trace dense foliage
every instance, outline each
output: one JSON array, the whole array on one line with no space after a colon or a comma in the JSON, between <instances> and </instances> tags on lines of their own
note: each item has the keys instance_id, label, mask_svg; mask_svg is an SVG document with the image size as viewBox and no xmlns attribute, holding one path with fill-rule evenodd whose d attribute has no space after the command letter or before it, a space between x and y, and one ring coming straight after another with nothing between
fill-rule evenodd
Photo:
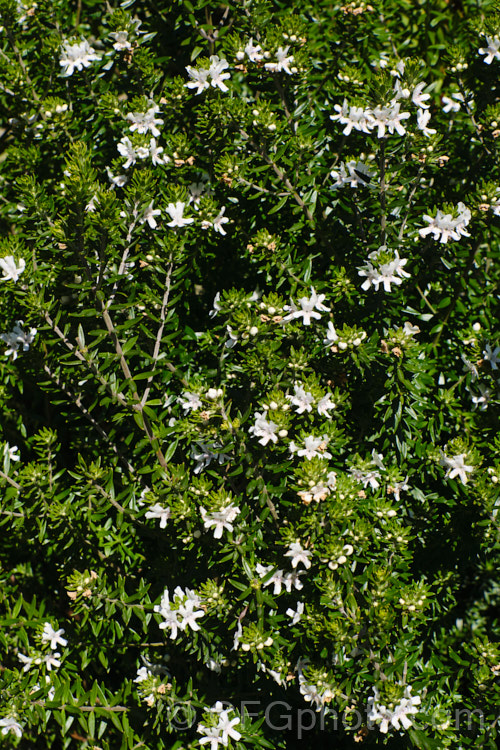
<instances>
[{"instance_id":1,"label":"dense foliage","mask_svg":"<svg viewBox=\"0 0 500 750\"><path fill-rule=\"evenodd\" d=\"M500 12L494 2L410 0L336 3L329 0L185 0L126 2L0 0L0 283L2 457L0 515L0 746L27 748L294 748L305 742L340 748L496 748L500 699L499 530L500 441L498 431L500 344L498 332L500 207Z\"/></svg>"}]
</instances>

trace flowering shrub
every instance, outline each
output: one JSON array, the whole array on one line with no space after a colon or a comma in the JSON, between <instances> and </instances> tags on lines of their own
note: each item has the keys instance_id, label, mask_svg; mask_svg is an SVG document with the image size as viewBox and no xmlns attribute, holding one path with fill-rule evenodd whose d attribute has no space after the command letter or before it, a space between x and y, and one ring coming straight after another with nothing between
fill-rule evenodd
<instances>
[{"instance_id":1,"label":"flowering shrub","mask_svg":"<svg viewBox=\"0 0 500 750\"><path fill-rule=\"evenodd\" d=\"M500 130L500 20L494 3L401 1L397 3L255 0L94 3L0 0L1 50L0 354L2 426L0 590L0 746L28 748L286 748L321 741L331 747L454 748L497 747L500 666L498 492L500 469L498 419L500 344L498 325L500 180L498 149Z\"/></svg>"}]
</instances>

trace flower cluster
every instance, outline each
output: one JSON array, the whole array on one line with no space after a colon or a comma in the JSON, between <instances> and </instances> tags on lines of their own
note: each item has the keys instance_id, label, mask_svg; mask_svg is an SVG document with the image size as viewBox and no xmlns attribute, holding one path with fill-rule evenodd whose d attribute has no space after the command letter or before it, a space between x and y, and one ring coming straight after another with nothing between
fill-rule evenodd
<instances>
[{"instance_id":1,"label":"flower cluster","mask_svg":"<svg viewBox=\"0 0 500 750\"><path fill-rule=\"evenodd\" d=\"M206 529L215 528L214 533L214 539L221 539L223 531L225 529L231 532L235 529L234 528L232 523L240 513L240 508L230 502L217 510L208 511L204 508L200 506L200 512Z\"/></svg>"},{"instance_id":2,"label":"flower cluster","mask_svg":"<svg viewBox=\"0 0 500 750\"><path fill-rule=\"evenodd\" d=\"M216 750L219 746L227 747L230 739L237 741L241 739L242 735L236 728L240 723L240 719L237 717L230 718L234 711L232 707L228 709L224 709L222 701L217 701L215 705L206 712L205 724L199 723L197 729L198 733L203 736L199 740L199 745L204 745L210 742L210 750Z\"/></svg>"},{"instance_id":3,"label":"flower cluster","mask_svg":"<svg viewBox=\"0 0 500 750\"><path fill-rule=\"evenodd\" d=\"M445 245L449 239L454 240L460 240L461 236L469 237L470 235L465 228L469 223L471 218L471 211L465 206L463 202L459 202L456 208L453 212L447 213L437 210L435 216L424 215L423 220L427 222L428 226L419 229L419 234L422 238L432 233L434 240L438 240Z\"/></svg>"},{"instance_id":4,"label":"flower cluster","mask_svg":"<svg viewBox=\"0 0 500 750\"><path fill-rule=\"evenodd\" d=\"M218 55L212 55L210 58L210 64L208 68L195 68L187 65L186 69L191 79L185 85L187 88L196 89L196 95L200 94L206 89L210 87L219 88L223 93L229 90L224 81L230 78L230 73L225 72L230 64L224 59L220 59Z\"/></svg>"},{"instance_id":5,"label":"flower cluster","mask_svg":"<svg viewBox=\"0 0 500 750\"><path fill-rule=\"evenodd\" d=\"M377 687L373 687L374 695L368 698L368 720L379 725L379 729L381 733L386 734L391 726L399 731L401 726L405 729L409 729L412 725L412 721L409 717L418 713L418 707L421 703L421 696L411 696L412 688L409 686L405 688L404 697L399 700L399 702L391 707L387 707L379 702L380 694Z\"/></svg>"},{"instance_id":6,"label":"flower cluster","mask_svg":"<svg viewBox=\"0 0 500 750\"><path fill-rule=\"evenodd\" d=\"M67 77L71 76L75 70L80 71L90 66L93 61L97 61L101 59L101 55L97 54L95 50L87 40L83 39L79 42L72 43L69 41L65 41L62 46L61 55L59 63L63 69L63 75Z\"/></svg>"},{"instance_id":7,"label":"flower cluster","mask_svg":"<svg viewBox=\"0 0 500 750\"><path fill-rule=\"evenodd\" d=\"M196 620L205 615L205 611L200 608L201 603L201 599L194 591L186 588L185 592L179 585L174 589L174 596L172 602L170 601L168 588L165 589L159 605L154 605L154 611L159 613L164 620L159 624L160 629L170 629L170 639L175 640L179 631L185 631L188 626L195 631L201 629Z\"/></svg>"},{"instance_id":8,"label":"flower cluster","mask_svg":"<svg viewBox=\"0 0 500 750\"><path fill-rule=\"evenodd\" d=\"M17 357L20 346L24 352L28 351L37 333L37 329L33 328L29 329L29 332L24 332L22 328L24 324L22 320L18 320L11 332L4 334L0 334L0 338L7 346L5 353L6 357L11 355L14 361Z\"/></svg>"},{"instance_id":9,"label":"flower cluster","mask_svg":"<svg viewBox=\"0 0 500 750\"><path fill-rule=\"evenodd\" d=\"M372 286L378 291L381 283L385 292L391 292L391 284L401 285L403 278L409 278L410 274L403 269L407 262L406 258L400 258L397 251L389 251L386 246L381 246L378 250L371 252L368 256L368 260L365 266L358 268L358 274L366 279L360 287L366 291Z\"/></svg>"}]
</instances>

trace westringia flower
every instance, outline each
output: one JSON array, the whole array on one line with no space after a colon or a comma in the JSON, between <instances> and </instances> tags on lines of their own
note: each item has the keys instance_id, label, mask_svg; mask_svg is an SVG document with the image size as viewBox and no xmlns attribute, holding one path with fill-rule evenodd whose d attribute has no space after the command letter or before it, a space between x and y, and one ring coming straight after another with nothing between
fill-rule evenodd
<instances>
[{"instance_id":1,"label":"westringia flower","mask_svg":"<svg viewBox=\"0 0 500 750\"><path fill-rule=\"evenodd\" d=\"M317 311L327 312L331 309L322 304L326 296L323 294L317 295L314 288L311 288L311 297L303 297L298 300L298 308L292 300L291 305L285 305L283 309L290 312L282 319L286 322L291 320L301 318L304 325L310 325L312 318L317 319L321 319L321 314Z\"/></svg>"},{"instance_id":2,"label":"westringia flower","mask_svg":"<svg viewBox=\"0 0 500 750\"><path fill-rule=\"evenodd\" d=\"M67 639L63 638L62 635L65 632L64 629L55 630L50 623L46 622L44 625L44 627L41 639L43 643L49 643L52 650L56 650L58 645L63 647L67 645Z\"/></svg>"},{"instance_id":3,"label":"westringia flower","mask_svg":"<svg viewBox=\"0 0 500 750\"><path fill-rule=\"evenodd\" d=\"M159 613L162 617L164 621L159 624L160 629L170 629L170 639L175 640L179 630L184 631L189 627L194 630L201 629L196 620L205 615L204 610L200 608L201 602L200 597L193 591L189 589L184 590L178 585L174 591L174 596L171 603L168 588L165 589L159 605L154 605L154 611Z\"/></svg>"},{"instance_id":4,"label":"westringia flower","mask_svg":"<svg viewBox=\"0 0 500 750\"><path fill-rule=\"evenodd\" d=\"M469 237L470 235L464 228L469 224L471 217L471 212L461 201L456 206L455 216L450 213L444 214L441 210L437 210L436 216L424 215L423 220L427 222L428 226L419 229L419 236L424 237L429 234L433 235L434 240L438 240L442 243L447 243L449 239L456 240L460 240L461 236Z\"/></svg>"},{"instance_id":5,"label":"westringia flower","mask_svg":"<svg viewBox=\"0 0 500 750\"><path fill-rule=\"evenodd\" d=\"M465 464L466 454L458 454L451 457L443 456L441 460L441 464L447 467L446 478L454 479L457 475L464 486L468 480L468 474L474 472L474 466Z\"/></svg>"},{"instance_id":6,"label":"westringia flower","mask_svg":"<svg viewBox=\"0 0 500 750\"><path fill-rule=\"evenodd\" d=\"M225 92L229 90L224 81L230 78L230 73L224 72L230 66L226 59L221 59L216 55L210 56L210 67L207 69L201 68L197 69L187 65L186 70L191 79L184 85L189 88L196 89L196 95L201 94L203 91L211 86Z\"/></svg>"},{"instance_id":7,"label":"westringia flower","mask_svg":"<svg viewBox=\"0 0 500 750\"><path fill-rule=\"evenodd\" d=\"M298 384L294 384L294 395L289 394L285 397L296 407L296 414L301 414L305 412L311 412L314 404L314 398L311 392L306 392L302 386Z\"/></svg>"},{"instance_id":8,"label":"westringia flower","mask_svg":"<svg viewBox=\"0 0 500 750\"><path fill-rule=\"evenodd\" d=\"M145 209L142 215L139 220L141 224L147 222L151 229L155 229L157 226L156 216L161 216L161 209L153 209L153 200L151 202Z\"/></svg>"},{"instance_id":9,"label":"westringia flower","mask_svg":"<svg viewBox=\"0 0 500 750\"><path fill-rule=\"evenodd\" d=\"M174 228L175 227L183 227L190 224L194 222L194 218L187 218L183 216L183 214L186 204L178 200L175 204L169 203L166 209L167 213L171 216L171 221L167 223L167 226Z\"/></svg>"},{"instance_id":10,"label":"westringia flower","mask_svg":"<svg viewBox=\"0 0 500 750\"><path fill-rule=\"evenodd\" d=\"M62 46L62 53L59 63L64 69L62 74L68 77L72 75L75 69L79 71L90 66L93 61L101 60L101 56L97 54L94 48L90 46L87 40L83 40L80 42L71 44L69 41L65 41Z\"/></svg>"},{"instance_id":11,"label":"westringia flower","mask_svg":"<svg viewBox=\"0 0 500 750\"><path fill-rule=\"evenodd\" d=\"M264 446L266 446L270 440L274 443L278 443L278 425L272 421L268 421L265 415L265 412L260 413L256 412L254 416L255 420L255 424L249 428L249 433L260 438L259 443Z\"/></svg>"},{"instance_id":12,"label":"westringia flower","mask_svg":"<svg viewBox=\"0 0 500 750\"><path fill-rule=\"evenodd\" d=\"M126 51L131 49L131 43L128 39L128 31L119 31L115 32L110 32L109 37L115 40L113 44L113 48L118 51Z\"/></svg>"},{"instance_id":13,"label":"westringia flower","mask_svg":"<svg viewBox=\"0 0 500 750\"><path fill-rule=\"evenodd\" d=\"M498 367L498 363L500 362L500 346L495 347L492 351L490 344L486 344L483 353L483 359L489 362L492 369L497 371Z\"/></svg>"},{"instance_id":14,"label":"westringia flower","mask_svg":"<svg viewBox=\"0 0 500 750\"><path fill-rule=\"evenodd\" d=\"M15 256L10 255L0 258L0 267L3 272L3 276L0 277L0 281L13 280L11 281L17 282L25 268L26 264L25 260L22 257L18 262L18 266L14 257Z\"/></svg>"},{"instance_id":15,"label":"westringia flower","mask_svg":"<svg viewBox=\"0 0 500 750\"><path fill-rule=\"evenodd\" d=\"M361 287L366 292L372 285L377 291L382 283L385 292L391 292L391 284L401 285L403 278L408 278L411 276L403 268L407 261L405 258L400 258L397 251L389 251L383 246L368 255L369 260L364 267L358 267L358 275L366 278Z\"/></svg>"},{"instance_id":16,"label":"westringia flower","mask_svg":"<svg viewBox=\"0 0 500 750\"><path fill-rule=\"evenodd\" d=\"M297 609L293 610L291 607L286 610L286 615L292 619L291 624L294 625L300 621L302 616L304 612L304 603L299 601L297 604Z\"/></svg>"},{"instance_id":17,"label":"westringia flower","mask_svg":"<svg viewBox=\"0 0 500 750\"><path fill-rule=\"evenodd\" d=\"M312 552L303 548L299 542L290 543L288 552L285 553L285 556L291 558L291 563L293 568L296 568L299 564L303 564L306 569L310 568L312 563L309 558L312 557Z\"/></svg>"},{"instance_id":18,"label":"westringia flower","mask_svg":"<svg viewBox=\"0 0 500 750\"><path fill-rule=\"evenodd\" d=\"M12 332L5 334L0 334L0 339L6 343L8 348L5 352L6 357L7 356L13 355L13 360L16 359L20 347L22 347L22 351L28 351L31 344L36 336L37 330L36 328L32 328L27 332L22 331L23 321L19 320L15 324Z\"/></svg>"},{"instance_id":19,"label":"westringia flower","mask_svg":"<svg viewBox=\"0 0 500 750\"><path fill-rule=\"evenodd\" d=\"M208 511L204 508L200 506L200 511L206 530L212 527L215 527L214 538L219 539L222 537L223 530L226 529L231 532L234 530L232 523L240 513L240 508L230 503L226 506L218 511Z\"/></svg>"},{"instance_id":20,"label":"westringia flower","mask_svg":"<svg viewBox=\"0 0 500 750\"><path fill-rule=\"evenodd\" d=\"M178 400L185 412L194 411L202 407L202 402L200 397L198 394L190 392L184 392L181 397L178 398Z\"/></svg>"},{"instance_id":21,"label":"westringia flower","mask_svg":"<svg viewBox=\"0 0 500 750\"><path fill-rule=\"evenodd\" d=\"M23 733L23 729L21 724L12 716L7 716L0 719L1 734L5 736L11 731L16 737L21 738Z\"/></svg>"},{"instance_id":22,"label":"westringia flower","mask_svg":"<svg viewBox=\"0 0 500 750\"><path fill-rule=\"evenodd\" d=\"M269 62L264 65L265 69L274 72L284 72L290 75L297 70L289 67L294 61L293 55L288 55L289 46L285 47L279 47L275 54L276 62Z\"/></svg>"},{"instance_id":23,"label":"westringia flower","mask_svg":"<svg viewBox=\"0 0 500 750\"><path fill-rule=\"evenodd\" d=\"M332 189L341 188L348 184L352 188L367 186L371 181L373 175L369 170L367 166L362 162L354 160L341 163L338 171L333 171L329 174L335 181L332 186Z\"/></svg>"},{"instance_id":24,"label":"westringia flower","mask_svg":"<svg viewBox=\"0 0 500 750\"><path fill-rule=\"evenodd\" d=\"M458 93L452 93L451 97L444 95L441 98L442 108L444 113L457 112L461 110L461 105L464 101L464 97L461 93L457 92Z\"/></svg>"},{"instance_id":25,"label":"westringia flower","mask_svg":"<svg viewBox=\"0 0 500 750\"><path fill-rule=\"evenodd\" d=\"M171 512L169 507L163 507L160 503L156 503L146 512L145 516L147 519L151 519L160 518L160 528L166 528L167 522L170 516Z\"/></svg>"},{"instance_id":26,"label":"westringia flower","mask_svg":"<svg viewBox=\"0 0 500 750\"><path fill-rule=\"evenodd\" d=\"M329 440L327 435L320 436L322 437L307 436L304 441L304 447L300 448L292 441L289 446L290 453L294 453L296 452L299 457L303 457L309 460L315 457L331 458L332 457L330 453L326 451Z\"/></svg>"},{"instance_id":27,"label":"westringia flower","mask_svg":"<svg viewBox=\"0 0 500 750\"><path fill-rule=\"evenodd\" d=\"M389 708L379 702L380 694L376 687L373 688L374 695L369 697L367 706L368 710L367 717L369 722L374 722L379 724L379 731L385 735L388 731L391 724L398 732L402 728L409 729L412 725L412 720L408 717L417 713L421 700L419 696L411 696L412 687L408 686L405 690L404 697L393 708Z\"/></svg>"},{"instance_id":28,"label":"westringia flower","mask_svg":"<svg viewBox=\"0 0 500 750\"><path fill-rule=\"evenodd\" d=\"M483 48L478 48L478 53L485 56L483 61L488 65L492 63L494 59L496 60L500 60L500 37L496 35L492 37L486 35L486 40L487 46Z\"/></svg>"},{"instance_id":29,"label":"westringia flower","mask_svg":"<svg viewBox=\"0 0 500 750\"><path fill-rule=\"evenodd\" d=\"M162 126L164 121L156 116L160 109L154 102L151 102L151 106L145 113L141 112L133 112L128 114L126 119L131 123L130 127L130 131L145 134L150 131L154 137L158 137L160 133L158 126Z\"/></svg>"}]
</instances>

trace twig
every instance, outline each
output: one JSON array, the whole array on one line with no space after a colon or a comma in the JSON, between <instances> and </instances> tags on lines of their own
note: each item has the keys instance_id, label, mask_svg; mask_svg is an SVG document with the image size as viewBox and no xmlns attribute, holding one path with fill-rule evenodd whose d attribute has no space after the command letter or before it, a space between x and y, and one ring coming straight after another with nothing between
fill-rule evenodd
<instances>
[{"instance_id":1,"label":"twig","mask_svg":"<svg viewBox=\"0 0 500 750\"><path fill-rule=\"evenodd\" d=\"M165 323L166 315L166 306L167 308L170 292L171 280L171 276L173 268L172 253L171 253L168 260L168 268L165 283L165 288L160 315L160 324L157 332L153 354L153 362L150 375L147 380L146 387L141 402L143 406L146 404L151 389L151 385L157 365Z\"/></svg>"},{"instance_id":2,"label":"twig","mask_svg":"<svg viewBox=\"0 0 500 750\"><path fill-rule=\"evenodd\" d=\"M382 137L380 145L380 206L381 210L380 227L380 245L384 246L386 242L386 224L387 220L386 207L386 181L385 148L385 141Z\"/></svg>"},{"instance_id":3,"label":"twig","mask_svg":"<svg viewBox=\"0 0 500 750\"><path fill-rule=\"evenodd\" d=\"M6 474L1 470L0 471L0 477L6 480L10 485L14 487L19 491L23 490L22 489L21 485L20 485L14 480Z\"/></svg>"}]
</instances>

